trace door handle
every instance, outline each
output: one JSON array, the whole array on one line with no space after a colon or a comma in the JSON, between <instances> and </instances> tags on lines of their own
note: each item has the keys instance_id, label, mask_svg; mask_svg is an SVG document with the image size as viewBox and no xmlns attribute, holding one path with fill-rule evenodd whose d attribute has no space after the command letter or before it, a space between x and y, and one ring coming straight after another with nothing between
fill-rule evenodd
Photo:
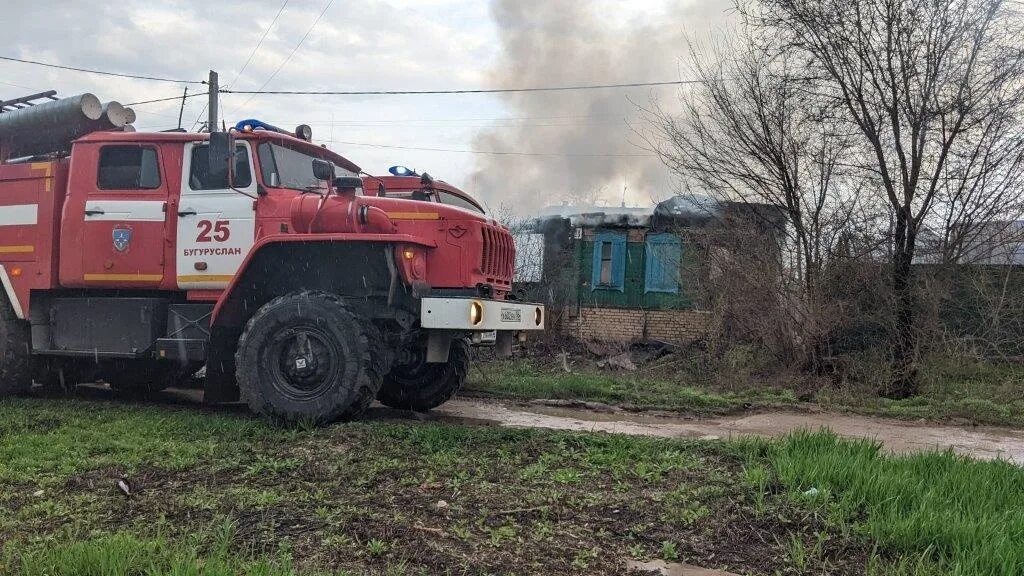
<instances>
[{"instance_id":1,"label":"door handle","mask_svg":"<svg viewBox=\"0 0 1024 576\"><path fill-rule=\"evenodd\" d=\"M193 209L183 209L178 212L178 216L180 217L191 216L197 215L197 211Z\"/></svg>"},{"instance_id":2,"label":"door handle","mask_svg":"<svg viewBox=\"0 0 1024 576\"><path fill-rule=\"evenodd\" d=\"M96 209L85 209L84 213L86 216L101 215L105 214L105 210L98 208L94 208Z\"/></svg>"}]
</instances>

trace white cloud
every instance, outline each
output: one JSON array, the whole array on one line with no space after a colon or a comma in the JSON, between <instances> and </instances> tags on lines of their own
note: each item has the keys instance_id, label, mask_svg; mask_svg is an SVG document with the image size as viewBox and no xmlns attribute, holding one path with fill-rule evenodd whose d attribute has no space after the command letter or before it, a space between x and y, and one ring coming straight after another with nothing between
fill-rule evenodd
<instances>
[{"instance_id":1,"label":"white cloud","mask_svg":"<svg viewBox=\"0 0 1024 576\"><path fill-rule=\"evenodd\" d=\"M210 68L219 71L222 84L231 82L281 5L281 0L208 2L204 0L161 2L130 0L117 3L95 0L9 0L4 3L5 32L0 38L0 54L73 66L165 77L202 80ZM496 45L486 3L443 0L404 2L376 0L336 0L312 33L267 89L376 89L474 87L482 84ZM326 138L333 130L335 139L382 144L465 148L472 134L464 131L411 130L403 126L331 126L331 119L370 122L386 119L452 118L469 115L502 116L502 105L492 98L370 98L261 96L242 106L249 96L225 95L222 101L228 123L249 117L288 121L286 128L301 122L313 124L317 137ZM0 99L51 88L66 96L89 91L104 99L132 102L181 94L180 85L89 75L0 61ZM257 89L289 54L323 8L326 0L292 0L234 88ZM365 168L379 173L396 162L420 166L457 183L471 171L473 157L335 145L331 146ZM139 106L137 126L161 130L176 126L179 102ZM184 116L188 129L204 107L203 98L189 99ZM192 85L191 92L204 90L201 85Z\"/></svg>"},{"instance_id":2,"label":"white cloud","mask_svg":"<svg viewBox=\"0 0 1024 576\"><path fill-rule=\"evenodd\" d=\"M267 89L435 89L472 88L512 83L557 84L572 81L607 82L662 79L658 74L675 73L678 54L663 53L664 62L627 62L624 68L581 70L569 77L534 76L528 72L535 62L511 61L488 2L477 0L336 0L315 29ZM165 0L4 0L4 32L0 37L0 54L82 67L173 78L203 80L209 68L219 71L222 85L232 82L281 5L281 0ZM537 150L573 142L572 126L560 140L557 126L517 130L498 128L491 131L511 137L476 138L495 118L522 115L522 110L543 110L543 106L514 107L520 100L489 96L302 97L223 95L221 108L228 123L254 116L289 128L299 123L311 123L316 139L400 146L463 149L490 142L495 146ZM132 102L181 94L182 85L89 75L0 61L0 99L51 88L66 96L91 91L104 100ZM249 90L259 88L289 54L323 8L328 0L292 0L232 89ZM469 154L386 149L334 144L330 146L371 172L380 173L392 164L406 164L466 187L483 158ZM722 6L722 0L593 0L588 4L579 1L601 26L628 33L676 20L672 11L682 6ZM137 106L139 128L164 129L177 125L179 102ZM487 163L488 170L533 172L543 180L545 170L573 170L572 162L502 162ZM599 39L583 34L554 39L565 42L567 57ZM588 113L588 108L574 107L572 94L550 96L558 113ZM184 107L184 126L190 129L204 107L204 98L193 98ZM492 182L515 187L515 179L494 178ZM616 172L611 188L621 188L622 176ZM493 197L507 195L509 190L487 190ZM539 11L550 0L534 0ZM190 92L203 91L202 85L191 85ZM509 67L525 72L516 78Z\"/></svg>"}]
</instances>

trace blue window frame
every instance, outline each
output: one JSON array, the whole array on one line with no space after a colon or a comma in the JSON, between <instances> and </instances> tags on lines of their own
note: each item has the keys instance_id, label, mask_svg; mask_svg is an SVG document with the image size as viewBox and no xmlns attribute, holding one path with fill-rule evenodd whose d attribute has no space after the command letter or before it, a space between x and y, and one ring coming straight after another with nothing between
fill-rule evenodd
<instances>
[{"instance_id":1,"label":"blue window frame","mask_svg":"<svg viewBox=\"0 0 1024 576\"><path fill-rule=\"evenodd\" d=\"M621 232L602 232L595 236L594 243L592 281L591 286L592 290L603 289L610 289L624 291L625 270L627 253L626 248L626 234Z\"/></svg>"},{"instance_id":2,"label":"blue window frame","mask_svg":"<svg viewBox=\"0 0 1024 576\"><path fill-rule=\"evenodd\" d=\"M680 289L681 251L681 240L677 235L666 233L648 234L645 244L645 293L656 292L679 294Z\"/></svg>"}]
</instances>

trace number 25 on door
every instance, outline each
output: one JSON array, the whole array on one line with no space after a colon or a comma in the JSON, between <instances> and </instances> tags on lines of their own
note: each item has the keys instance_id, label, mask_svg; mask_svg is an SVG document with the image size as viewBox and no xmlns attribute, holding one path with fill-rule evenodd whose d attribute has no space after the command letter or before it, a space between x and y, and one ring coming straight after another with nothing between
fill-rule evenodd
<instances>
[{"instance_id":1,"label":"number 25 on door","mask_svg":"<svg viewBox=\"0 0 1024 576\"><path fill-rule=\"evenodd\" d=\"M230 237L230 221L224 220L213 221L207 220L202 220L198 222L198 235L195 241L200 243L219 242L226 242Z\"/></svg>"}]
</instances>

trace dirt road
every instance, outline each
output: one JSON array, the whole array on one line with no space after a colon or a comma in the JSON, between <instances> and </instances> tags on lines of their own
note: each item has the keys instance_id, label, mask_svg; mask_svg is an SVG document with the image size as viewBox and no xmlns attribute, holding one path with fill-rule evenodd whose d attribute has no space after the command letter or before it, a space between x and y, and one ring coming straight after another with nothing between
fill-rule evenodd
<instances>
[{"instance_id":1,"label":"dirt road","mask_svg":"<svg viewBox=\"0 0 1024 576\"><path fill-rule=\"evenodd\" d=\"M798 429L830 429L843 437L875 439L895 453L907 453L935 449L951 449L956 453L981 459L1001 458L1024 466L1024 430L990 427L969 427L926 424L865 416L824 412L764 412L725 417L700 419L668 414L639 414L608 408L597 410L580 407L569 407L540 402L516 403L486 399L458 398L425 415L395 410L378 405L371 407L365 418L370 420L435 421L483 425L614 433L657 437L723 439L746 435L777 437ZM149 400L158 403L192 404L202 402L199 390L169 389ZM101 385L79 387L79 397L112 398L109 389ZM218 409L246 412L242 405L230 405Z\"/></svg>"},{"instance_id":2,"label":"dirt road","mask_svg":"<svg viewBox=\"0 0 1024 576\"><path fill-rule=\"evenodd\" d=\"M796 430L829 428L841 436L869 438L882 442L885 447L898 454L935 449L951 449L957 453L982 459L1002 458L1024 466L1024 431L989 427L967 427L931 425L855 415L828 413L769 412L719 418L701 419L635 414L622 411L602 411L535 404L517 405L486 400L458 399L445 404L431 414L431 418L508 426L603 432L662 437L689 438L726 438L747 435L774 437Z\"/></svg>"}]
</instances>

